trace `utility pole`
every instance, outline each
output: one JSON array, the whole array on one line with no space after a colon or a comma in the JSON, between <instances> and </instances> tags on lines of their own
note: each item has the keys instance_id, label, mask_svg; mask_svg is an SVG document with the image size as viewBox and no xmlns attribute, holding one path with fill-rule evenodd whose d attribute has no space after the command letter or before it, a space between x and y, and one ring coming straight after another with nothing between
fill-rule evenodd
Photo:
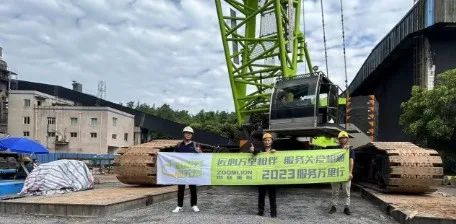
<instances>
[{"instance_id":1,"label":"utility pole","mask_svg":"<svg viewBox=\"0 0 456 224\"><path fill-rule=\"evenodd\" d=\"M98 82L98 87L97 98L98 96L97 102L97 106L99 106L101 101L101 100L106 98L106 82L102 80Z\"/></svg>"}]
</instances>

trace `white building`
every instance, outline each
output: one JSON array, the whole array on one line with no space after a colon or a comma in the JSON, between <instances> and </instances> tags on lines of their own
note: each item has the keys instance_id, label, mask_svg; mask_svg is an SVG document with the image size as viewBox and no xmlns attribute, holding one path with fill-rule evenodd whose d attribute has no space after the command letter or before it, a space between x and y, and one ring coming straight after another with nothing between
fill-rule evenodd
<instances>
[{"instance_id":1,"label":"white building","mask_svg":"<svg viewBox=\"0 0 456 224\"><path fill-rule=\"evenodd\" d=\"M12 136L23 136L38 140L42 144L47 147L52 152L91 153L113 153L121 147L126 147L134 144L134 115L129 114L109 107L75 106L74 102L62 99L36 91L24 90L12 90L9 95L8 112L8 134Z\"/></svg>"}]
</instances>

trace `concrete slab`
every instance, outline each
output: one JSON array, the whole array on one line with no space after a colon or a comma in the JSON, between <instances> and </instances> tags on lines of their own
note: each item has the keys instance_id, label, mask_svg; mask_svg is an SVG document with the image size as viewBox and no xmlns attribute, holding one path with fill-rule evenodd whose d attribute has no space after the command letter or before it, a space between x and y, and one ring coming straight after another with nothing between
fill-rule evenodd
<instances>
[{"instance_id":1,"label":"concrete slab","mask_svg":"<svg viewBox=\"0 0 456 224\"><path fill-rule=\"evenodd\" d=\"M434 223L439 224L456 223L456 191L448 194L448 189L443 187L436 192L431 194L417 195L389 194L381 193L360 185L355 185L361 192L362 197L379 206L381 210L391 216L400 223L413 224L432 224Z\"/></svg>"},{"instance_id":2,"label":"concrete slab","mask_svg":"<svg viewBox=\"0 0 456 224\"><path fill-rule=\"evenodd\" d=\"M177 186L147 187L141 187L131 186L117 183L111 184L107 187L100 186L96 189L78 192L74 192L61 195L27 197L0 201L0 212L11 214L26 214L71 217L99 217L131 209L147 206L155 203L174 198L177 196Z\"/></svg>"}]
</instances>

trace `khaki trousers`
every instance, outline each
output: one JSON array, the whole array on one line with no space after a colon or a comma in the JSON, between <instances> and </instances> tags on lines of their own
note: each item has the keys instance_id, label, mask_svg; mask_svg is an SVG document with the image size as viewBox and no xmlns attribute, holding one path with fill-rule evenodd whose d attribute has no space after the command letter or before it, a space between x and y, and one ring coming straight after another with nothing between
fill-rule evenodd
<instances>
[{"instance_id":1,"label":"khaki trousers","mask_svg":"<svg viewBox=\"0 0 456 224\"><path fill-rule=\"evenodd\" d=\"M337 205L338 197L339 197L340 189L342 189L343 196L345 205L346 207L350 206L350 195L351 181L349 181L345 182L331 183L332 191L332 205L335 206Z\"/></svg>"}]
</instances>

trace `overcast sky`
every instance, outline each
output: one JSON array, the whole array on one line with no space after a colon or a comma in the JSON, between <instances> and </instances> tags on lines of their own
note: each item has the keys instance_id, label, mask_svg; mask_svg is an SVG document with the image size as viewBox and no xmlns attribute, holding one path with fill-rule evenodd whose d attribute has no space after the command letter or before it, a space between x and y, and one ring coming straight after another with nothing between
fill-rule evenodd
<instances>
[{"instance_id":1,"label":"overcast sky","mask_svg":"<svg viewBox=\"0 0 456 224\"><path fill-rule=\"evenodd\" d=\"M176 109L184 109L194 113L200 110L234 110L218 27L215 5L213 0L63 0L0 0L0 47L3 47L3 56L11 69L19 74L19 79L59 85L70 88L72 79L82 83L84 92L97 95L97 81L104 80L107 85L107 99L114 102L127 102L132 100L158 105L167 103ZM413 0L344 0L345 28L347 44L347 61L349 80L352 79L372 49L405 14L413 5ZM344 86L343 60L339 0L324 0L330 78L340 85ZM305 0L306 36L312 60L314 64L325 70L320 1Z\"/></svg>"}]
</instances>

